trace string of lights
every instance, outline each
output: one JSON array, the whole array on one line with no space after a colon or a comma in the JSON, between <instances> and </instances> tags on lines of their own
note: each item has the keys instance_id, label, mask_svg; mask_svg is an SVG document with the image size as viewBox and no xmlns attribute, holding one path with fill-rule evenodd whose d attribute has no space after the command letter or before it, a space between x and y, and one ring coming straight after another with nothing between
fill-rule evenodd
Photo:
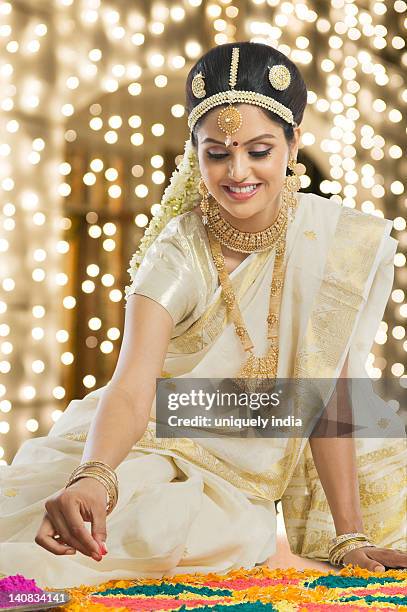
<instances>
[{"instance_id":1,"label":"string of lights","mask_svg":"<svg viewBox=\"0 0 407 612\"><path fill-rule=\"evenodd\" d=\"M124 299L123 276L108 265L124 236L125 225L134 235L133 249L156 209L169 174L164 152L174 146L180 153L171 161L179 163L187 134L183 86L190 65L211 46L245 39L273 45L298 64L308 85L308 101L300 147L320 169L325 178L312 187L325 196L369 214L391 219L399 246L394 259L395 273L394 289L366 365L370 378L393 377L403 390L407 388L406 358L407 280L407 201L402 177L407 175L403 152L407 95L404 79L407 61L403 31L407 23L405 0L330 0L326 2L265 0L197 0L145 3L143 8L116 0L21 0L17 2L0 1L0 159L0 264L0 464L7 464L25 438L47 432L67 405L67 373L75 362L72 315L83 297L106 290L105 301L119 312ZM85 220L88 235L105 255L106 270L93 260L83 262L87 275L76 294L72 280L74 256L70 237L78 218ZM86 323L90 335L85 345L99 351L99 360L118 353L121 323L111 324L97 312L91 312ZM102 383L93 371L83 371L81 383L87 393ZM79 170L73 165L85 144L91 153L86 167ZM311 187L311 178L306 174L301 177L302 189ZM109 203L106 210L91 203L101 199ZM129 162L127 176L120 164L119 159ZM105 339L99 342L93 334L102 330ZM82 192L87 202L76 201Z\"/></svg>"}]
</instances>

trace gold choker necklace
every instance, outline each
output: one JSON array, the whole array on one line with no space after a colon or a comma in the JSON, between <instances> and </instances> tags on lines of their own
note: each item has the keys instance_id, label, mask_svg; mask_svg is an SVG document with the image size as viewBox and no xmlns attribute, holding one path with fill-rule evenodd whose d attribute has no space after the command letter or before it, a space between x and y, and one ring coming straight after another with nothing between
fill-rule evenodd
<instances>
[{"instance_id":1,"label":"gold choker necklace","mask_svg":"<svg viewBox=\"0 0 407 612\"><path fill-rule=\"evenodd\" d=\"M231 250L243 253L261 252L275 247L280 240L287 228L288 216L288 206L284 197L277 216L272 225L261 231L257 232L244 232L234 227L221 216L218 202L212 197L214 201L208 208L207 215L207 223L210 230L220 243Z\"/></svg>"}]
</instances>

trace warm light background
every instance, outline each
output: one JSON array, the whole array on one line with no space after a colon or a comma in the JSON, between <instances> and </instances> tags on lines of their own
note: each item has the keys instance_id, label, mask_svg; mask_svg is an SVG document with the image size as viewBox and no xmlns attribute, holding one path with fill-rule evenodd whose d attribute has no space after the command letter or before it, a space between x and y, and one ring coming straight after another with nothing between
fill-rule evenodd
<instances>
[{"instance_id":1,"label":"warm light background","mask_svg":"<svg viewBox=\"0 0 407 612\"><path fill-rule=\"evenodd\" d=\"M405 49L406 1L380 1L176 0L172 1L74 0L0 0L0 375L0 464L10 463L19 445L28 437L45 435L71 400L107 383L113 372L121 343L124 315L124 287L129 281L127 270L131 256L182 154L188 133L184 107L184 85L187 72L200 55L216 44L242 40L265 42L287 54L302 70L309 92L299 158L308 168L301 187L394 222L393 236L399 240L394 289L366 366L370 377L386 377L406 389L406 292L407 204L403 182L407 172L405 153L405 127L407 54Z\"/></svg>"}]
</instances>

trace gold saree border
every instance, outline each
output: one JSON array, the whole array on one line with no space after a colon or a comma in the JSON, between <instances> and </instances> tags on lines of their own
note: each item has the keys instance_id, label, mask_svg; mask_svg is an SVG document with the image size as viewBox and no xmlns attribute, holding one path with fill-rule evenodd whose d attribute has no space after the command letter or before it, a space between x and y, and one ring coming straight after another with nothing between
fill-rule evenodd
<instances>
[{"instance_id":1,"label":"gold saree border","mask_svg":"<svg viewBox=\"0 0 407 612\"><path fill-rule=\"evenodd\" d=\"M273 483L278 480L279 471L284 471L284 466L287 460L286 456L276 463L276 468L272 471L265 471L255 474L235 467L231 468L226 462L214 455L191 438L176 438L172 439L162 438L157 438L151 422L139 441L130 450L152 452L159 450L164 454L190 462L197 467L217 475L246 493L263 499L272 500L279 499L280 487ZM87 431L82 431L63 434L63 438L74 441L86 442L87 436Z\"/></svg>"},{"instance_id":2,"label":"gold saree border","mask_svg":"<svg viewBox=\"0 0 407 612\"><path fill-rule=\"evenodd\" d=\"M294 379L320 379L319 392L322 401L326 406L334 388L347 345L355 326L360 309L365 299L364 294L368 279L382 241L387 221L346 207L341 207L331 247L328 253L322 281L309 318L304 338L299 349L294 370ZM290 438L288 446L291 459L285 482L288 484L302 452L303 438ZM302 397L298 394L297 399L295 418L303 418L312 413L312 407L308 408ZM333 384L327 385L326 380L331 380Z\"/></svg>"},{"instance_id":3,"label":"gold saree border","mask_svg":"<svg viewBox=\"0 0 407 612\"><path fill-rule=\"evenodd\" d=\"M387 220L376 217L362 214L344 206L341 210L332 247L329 251L323 279L308 324L302 348L299 352L295 377L330 378L334 376L355 324L356 317L364 301L364 290L383 238Z\"/></svg>"},{"instance_id":4,"label":"gold saree border","mask_svg":"<svg viewBox=\"0 0 407 612\"><path fill-rule=\"evenodd\" d=\"M345 352L364 304L367 300L368 280L383 240L388 222L384 219L361 214L344 207L339 218L332 247L329 251L324 276L307 327L303 344L298 356L296 378L331 379L334 385L346 356ZM295 465L291 479L281 500L288 539L292 553L326 561L328 540L336 534L330 511L313 462L304 458ZM367 480L369 484L365 484L365 475L363 471L359 475L362 514L373 516L372 504L378 504L382 506L375 514L376 520L370 522L369 535L377 545L399 545L403 537L401 518L402 495L406 485L406 477L388 486ZM394 473L401 477L403 470L405 475L405 449L402 441L393 448L384 448L357 455L358 469L366 467L370 462L378 464L390 457L394 458ZM327 401L334 386L327 393ZM321 394L324 388L321 380ZM376 480L381 481L378 473Z\"/></svg>"},{"instance_id":5,"label":"gold saree border","mask_svg":"<svg viewBox=\"0 0 407 612\"><path fill-rule=\"evenodd\" d=\"M222 297L221 292L219 292L219 296L207 309L200 318L196 321L181 335L171 340L169 352L180 353L195 353L212 343L220 334L227 325L228 319L226 305ZM268 257L273 255L267 251L257 255L245 268L232 279L232 285L238 300L242 297L255 280L263 267Z\"/></svg>"}]
</instances>

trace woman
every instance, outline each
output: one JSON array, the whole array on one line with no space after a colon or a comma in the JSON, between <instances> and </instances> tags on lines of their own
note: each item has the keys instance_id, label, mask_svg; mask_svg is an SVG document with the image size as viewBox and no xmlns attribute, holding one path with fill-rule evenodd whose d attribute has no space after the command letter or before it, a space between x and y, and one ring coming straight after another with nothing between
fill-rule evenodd
<instances>
[{"instance_id":1,"label":"woman","mask_svg":"<svg viewBox=\"0 0 407 612\"><path fill-rule=\"evenodd\" d=\"M366 378L364 365L391 290L396 241L390 237L391 222L346 208L315 194L300 193L296 161L307 91L297 67L286 56L266 45L244 42L218 46L202 57L192 69L187 79L187 109L191 138L186 144L184 157L163 197L160 215L153 218L129 270L133 282L126 290L127 306L123 341L116 369L109 384L70 404L46 437L25 441L10 466L1 468L0 571L9 574L19 572L36 579L41 586L68 587L82 583L95 584L110 579L204 571L224 572L237 567L252 567L273 555L276 549L275 501L281 499L291 552L310 559L354 564L371 570L407 566L405 511L405 471L407 450L400 420L369 387L369 423L386 414L387 438L277 438L273 439L193 438L159 438L155 436L155 391L157 378L314 378L333 382L320 391L329 403L337 378Z\"/></svg>"}]
</instances>

